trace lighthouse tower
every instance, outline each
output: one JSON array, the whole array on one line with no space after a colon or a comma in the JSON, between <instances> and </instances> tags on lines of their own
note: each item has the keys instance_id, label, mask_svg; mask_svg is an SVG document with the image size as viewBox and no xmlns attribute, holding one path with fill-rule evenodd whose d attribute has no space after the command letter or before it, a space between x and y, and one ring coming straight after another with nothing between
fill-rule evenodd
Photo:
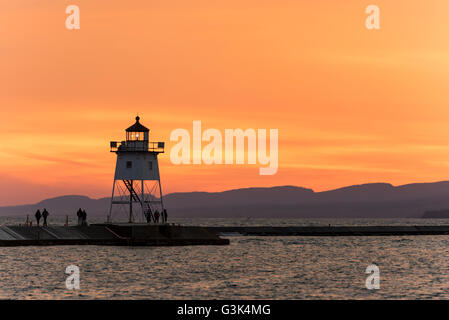
<instances>
[{"instance_id":1,"label":"lighthouse tower","mask_svg":"<svg viewBox=\"0 0 449 320\"><path fill-rule=\"evenodd\" d=\"M164 152L164 142L149 142L149 129L144 126L140 123L140 117L136 116L136 121L133 125L126 129L126 140L121 142L113 141L110 142L111 152L117 153L117 159L110 208L107 221L112 222L117 216L125 214L130 222L144 221L149 223L155 221L154 212L162 213L164 209L158 163L158 154Z\"/></svg>"}]
</instances>

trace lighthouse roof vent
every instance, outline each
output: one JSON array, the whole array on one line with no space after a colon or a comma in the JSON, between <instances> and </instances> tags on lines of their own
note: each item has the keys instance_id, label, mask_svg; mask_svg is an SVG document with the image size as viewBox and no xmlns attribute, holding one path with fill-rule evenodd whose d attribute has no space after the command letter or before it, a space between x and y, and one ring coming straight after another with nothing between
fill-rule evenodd
<instances>
[{"instance_id":1,"label":"lighthouse roof vent","mask_svg":"<svg viewBox=\"0 0 449 320\"><path fill-rule=\"evenodd\" d=\"M131 126L125 130L127 131L125 132L149 132L149 129L144 126L139 122L140 118L138 115L136 118L136 123Z\"/></svg>"}]
</instances>

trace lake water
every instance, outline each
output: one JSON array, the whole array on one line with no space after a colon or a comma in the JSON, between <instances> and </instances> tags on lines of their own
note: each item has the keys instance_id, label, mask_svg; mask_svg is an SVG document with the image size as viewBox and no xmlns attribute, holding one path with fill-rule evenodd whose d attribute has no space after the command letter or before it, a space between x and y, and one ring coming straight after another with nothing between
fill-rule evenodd
<instances>
[{"instance_id":1,"label":"lake water","mask_svg":"<svg viewBox=\"0 0 449 320\"><path fill-rule=\"evenodd\" d=\"M0 247L0 299L7 299L335 299L449 299L449 235L438 236L342 237L229 237L232 243L228 246L149 247L71 246L33 247ZM399 219L390 220L380 219L341 219L337 220L319 219L272 219L181 219L178 223L194 225L420 225L449 224L449 220ZM64 271L68 265L77 265L80 270L80 289L75 291L66 290L65 282L67 275ZM365 286L367 275L364 270L373 263L380 268L380 290L368 290ZM0 224L16 224L24 221L15 218L0 218ZM54 218L53 224L63 224L63 218Z\"/></svg>"}]
</instances>

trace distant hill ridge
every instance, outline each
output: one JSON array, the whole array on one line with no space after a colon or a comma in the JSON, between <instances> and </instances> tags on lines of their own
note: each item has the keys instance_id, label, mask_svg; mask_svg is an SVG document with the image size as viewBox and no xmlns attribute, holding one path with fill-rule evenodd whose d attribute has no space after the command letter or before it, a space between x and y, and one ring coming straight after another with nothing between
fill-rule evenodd
<instances>
[{"instance_id":1,"label":"distant hill ridge","mask_svg":"<svg viewBox=\"0 0 449 320\"><path fill-rule=\"evenodd\" d=\"M333 190L318 192L305 188L293 186L258 187L237 189L220 192L194 192L172 193L164 196L164 201L171 217L237 217L312 218L400 218L421 217L425 211L435 211L449 209L449 180L431 183L418 183L396 186L386 183L373 183L349 186ZM12 216L32 214L39 208L46 208L56 215L74 214L79 207L84 208L92 215L105 216L109 208L109 198L92 199L86 196L76 195L68 195L44 200L34 204L16 206L0 207L0 216Z\"/></svg>"}]
</instances>

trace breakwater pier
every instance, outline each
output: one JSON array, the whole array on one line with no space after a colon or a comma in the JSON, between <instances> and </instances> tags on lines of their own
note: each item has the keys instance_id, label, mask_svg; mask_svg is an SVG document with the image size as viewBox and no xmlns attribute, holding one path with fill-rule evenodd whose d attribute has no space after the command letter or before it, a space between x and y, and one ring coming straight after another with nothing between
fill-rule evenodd
<instances>
[{"instance_id":1,"label":"breakwater pier","mask_svg":"<svg viewBox=\"0 0 449 320\"><path fill-rule=\"evenodd\" d=\"M264 226L229 226L205 227L211 232L216 234L227 235L258 236L402 236L435 235L449 235L449 225L445 226L290 226L286 227Z\"/></svg>"},{"instance_id":2,"label":"breakwater pier","mask_svg":"<svg viewBox=\"0 0 449 320\"><path fill-rule=\"evenodd\" d=\"M53 226L49 227L25 226L0 226L0 246L29 246L62 245L104 245L127 246L173 246L196 245L228 245L231 241L222 237L233 236L310 236L319 237L324 236L328 237L355 236L408 236L431 235L449 235L449 226L324 226L290 226L286 227L264 226L215 226L205 227L165 224L155 225L122 223L124 224L93 224L89 226Z\"/></svg>"},{"instance_id":3,"label":"breakwater pier","mask_svg":"<svg viewBox=\"0 0 449 320\"><path fill-rule=\"evenodd\" d=\"M195 245L228 245L230 240L221 238L214 232L202 227L170 225L170 224L153 225L143 224L96 224L88 226L53 226L49 227L25 226L0 226L0 246L15 246L70 245L104 245L127 246L172 246Z\"/></svg>"}]
</instances>

